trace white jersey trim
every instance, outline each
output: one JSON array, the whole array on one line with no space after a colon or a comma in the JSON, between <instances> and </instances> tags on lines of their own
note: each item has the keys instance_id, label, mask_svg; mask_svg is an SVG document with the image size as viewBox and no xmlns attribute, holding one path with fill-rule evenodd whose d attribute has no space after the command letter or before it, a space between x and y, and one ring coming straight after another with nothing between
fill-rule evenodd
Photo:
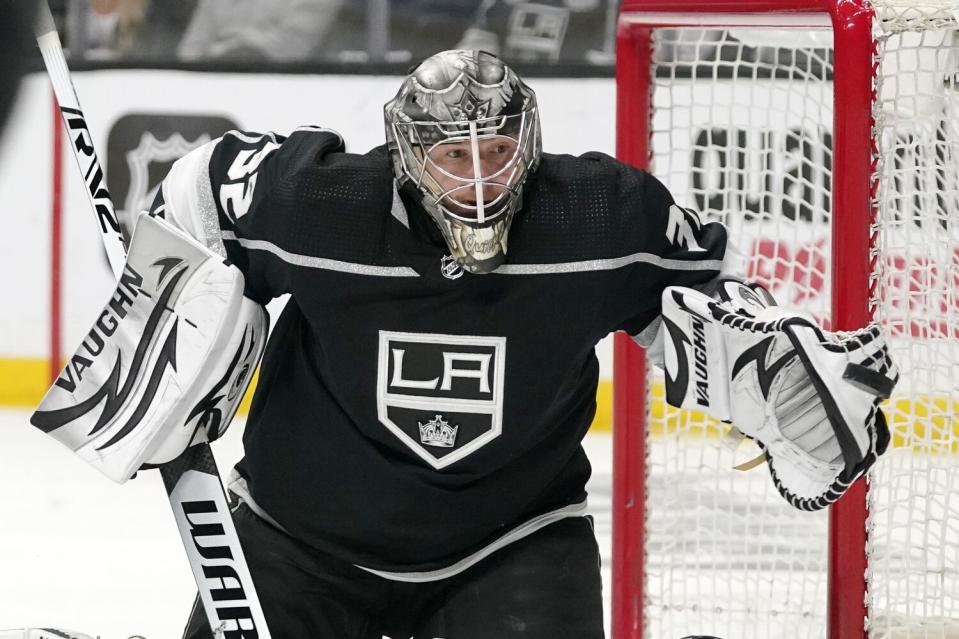
<instances>
[{"instance_id":1,"label":"white jersey trim","mask_svg":"<svg viewBox=\"0 0 959 639\"><path fill-rule=\"evenodd\" d=\"M295 128L293 132L301 131L324 132L333 134L337 136L346 151L346 144L344 139L338 131L324 127L315 125L303 125Z\"/></svg>"},{"instance_id":2,"label":"white jersey trim","mask_svg":"<svg viewBox=\"0 0 959 639\"><path fill-rule=\"evenodd\" d=\"M540 515L522 524L478 551L447 567L431 571L413 572L402 572L382 571L358 565L356 567L386 579L411 583L421 583L442 580L461 573L497 551L557 521L571 517L586 516L587 500L580 502ZM244 503L257 515L286 534L291 534L273 518L254 502L246 481L234 467L227 481L228 490Z\"/></svg>"},{"instance_id":3,"label":"white jersey trim","mask_svg":"<svg viewBox=\"0 0 959 639\"><path fill-rule=\"evenodd\" d=\"M581 516L586 515L587 501L583 501L536 517L526 522L480 550L447 567L431 571L415 572L401 572L381 571L357 565L360 569L389 580L412 583L418 583L442 580L456 575L466 570L497 551L511 544L524 538L548 525L565 518Z\"/></svg>"},{"instance_id":4,"label":"white jersey trim","mask_svg":"<svg viewBox=\"0 0 959 639\"><path fill-rule=\"evenodd\" d=\"M265 138L276 144L280 144L276 137L276 133L272 131L261 133L249 133L239 130L234 129L225 133L223 137L230 135L244 142L253 143L259 142L261 139ZM300 131L321 132L331 133L337 136L341 143L345 145L342 135L337 131L325 127L313 125L302 125L293 129L291 133Z\"/></svg>"},{"instance_id":5,"label":"white jersey trim","mask_svg":"<svg viewBox=\"0 0 959 639\"><path fill-rule=\"evenodd\" d=\"M230 130L223 135L223 137L230 136L234 137L241 141L249 143L256 143L265 138L278 145L279 143L276 138L276 134L274 132L270 131L263 133L248 133L238 130Z\"/></svg>"},{"instance_id":6,"label":"white jersey trim","mask_svg":"<svg viewBox=\"0 0 959 639\"><path fill-rule=\"evenodd\" d=\"M227 480L227 490L237 497L238 501L237 505L230 510L233 512L239 507L240 503L244 503L258 516L266 521L270 524L288 535L291 534L272 517L258 506L253 499L250 493L246 479L242 477L234 466Z\"/></svg>"},{"instance_id":7,"label":"white jersey trim","mask_svg":"<svg viewBox=\"0 0 959 639\"><path fill-rule=\"evenodd\" d=\"M505 275L522 275L555 274L611 270L622 268L637 263L644 263L670 270L683 271L720 270L724 260L717 259L707 260L681 260L662 257L654 254L642 252L617 258L613 258L549 264L504 264L491 273Z\"/></svg>"},{"instance_id":8,"label":"white jersey trim","mask_svg":"<svg viewBox=\"0 0 959 639\"><path fill-rule=\"evenodd\" d=\"M224 231L221 239L235 241L248 250L258 250L270 253L287 263L292 265L362 275L389 277L420 277L416 271L409 267L385 267L359 264L319 257L302 255L289 252L266 240L254 240L237 237L235 233L230 231Z\"/></svg>"}]
</instances>

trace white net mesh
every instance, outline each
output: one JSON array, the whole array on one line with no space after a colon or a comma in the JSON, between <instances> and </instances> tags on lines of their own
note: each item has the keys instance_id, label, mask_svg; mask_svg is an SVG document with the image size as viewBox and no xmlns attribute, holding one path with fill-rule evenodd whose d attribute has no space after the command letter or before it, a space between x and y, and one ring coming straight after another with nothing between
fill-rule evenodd
<instances>
[{"instance_id":1,"label":"white net mesh","mask_svg":"<svg viewBox=\"0 0 959 639\"><path fill-rule=\"evenodd\" d=\"M926 0L920 3L913 0L875 0L872 2L877 18L877 28L887 33L902 33L908 31L919 32L944 29L951 30L956 28L957 14L959 10L959 4L953 0Z\"/></svg>"},{"instance_id":2,"label":"white net mesh","mask_svg":"<svg viewBox=\"0 0 959 639\"><path fill-rule=\"evenodd\" d=\"M877 5L880 67L876 110L878 142L876 319L883 324L903 380L886 406L895 446L877 465L870 481L869 613L871 637L959 638L959 335L959 95L956 84L956 22L948 1L929 8L902 2ZM828 327L831 252L830 205L832 182L832 54L820 31L751 39L748 32L675 28L654 30L653 171L683 204L726 224L743 255L746 277L767 285L782 305L809 310ZM732 451L720 443L724 429L700 416L663 407L661 375L654 373L649 417L646 604L646 637L667 638L699 633L740 639L826 637L827 514L793 511L776 493L764 467L742 474L730 470L752 451Z\"/></svg>"},{"instance_id":3,"label":"white net mesh","mask_svg":"<svg viewBox=\"0 0 959 639\"><path fill-rule=\"evenodd\" d=\"M892 354L903 371L902 381L887 407L894 447L870 475L870 539L868 576L871 638L959 637L959 317L959 89L957 85L956 26L945 5L923 11L899 1L879 8L884 21L879 36L879 99L874 109L879 150L877 203L878 252L876 316L888 330Z\"/></svg>"}]
</instances>

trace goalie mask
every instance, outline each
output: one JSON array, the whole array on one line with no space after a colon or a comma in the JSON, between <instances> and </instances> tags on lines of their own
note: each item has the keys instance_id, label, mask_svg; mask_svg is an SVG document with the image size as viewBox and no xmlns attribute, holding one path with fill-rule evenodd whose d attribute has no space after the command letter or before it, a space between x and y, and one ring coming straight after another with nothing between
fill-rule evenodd
<instances>
[{"instance_id":1,"label":"goalie mask","mask_svg":"<svg viewBox=\"0 0 959 639\"><path fill-rule=\"evenodd\" d=\"M386 136L398 184L415 186L419 201L438 226L456 262L472 274L494 271L505 259L510 222L521 203L523 183L539 162L541 151L539 119L534 92L508 67L494 55L481 51L452 50L441 52L425 60L406 78L395 98L385 105Z\"/></svg>"}]
</instances>

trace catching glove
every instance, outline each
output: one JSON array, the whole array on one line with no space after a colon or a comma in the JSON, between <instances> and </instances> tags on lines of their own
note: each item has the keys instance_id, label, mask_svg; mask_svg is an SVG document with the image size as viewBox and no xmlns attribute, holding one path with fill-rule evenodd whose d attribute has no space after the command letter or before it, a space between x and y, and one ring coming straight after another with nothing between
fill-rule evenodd
<instances>
[{"instance_id":1,"label":"catching glove","mask_svg":"<svg viewBox=\"0 0 959 639\"><path fill-rule=\"evenodd\" d=\"M852 332L823 332L809 316L775 306L772 297L761 286L724 278L720 283L718 300L684 287L668 287L663 294L663 319L667 334L665 346L666 400L672 406L699 410L719 420L732 423L742 434L755 440L764 451L775 487L790 504L801 510L818 510L836 501L857 478L863 475L888 446L889 432L879 403L890 395L899 377L877 325Z\"/></svg>"}]
</instances>

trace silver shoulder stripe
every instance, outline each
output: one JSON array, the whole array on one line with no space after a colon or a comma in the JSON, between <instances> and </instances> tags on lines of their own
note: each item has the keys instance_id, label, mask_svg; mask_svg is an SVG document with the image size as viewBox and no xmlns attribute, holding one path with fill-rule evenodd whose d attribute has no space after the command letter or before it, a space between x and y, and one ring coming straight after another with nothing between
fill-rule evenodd
<instances>
[{"instance_id":1,"label":"silver shoulder stripe","mask_svg":"<svg viewBox=\"0 0 959 639\"><path fill-rule=\"evenodd\" d=\"M289 252L268 241L239 238L232 232L224 232L221 237L225 240L235 241L248 250L257 250L271 253L286 263L297 266L361 275L388 277L420 277L414 269L407 267L384 267L352 263L320 257L302 255Z\"/></svg>"},{"instance_id":2,"label":"silver shoulder stripe","mask_svg":"<svg viewBox=\"0 0 959 639\"><path fill-rule=\"evenodd\" d=\"M393 182L393 198L391 208L391 215L400 222L405 228L409 229L410 226L407 212L398 191L395 179Z\"/></svg>"},{"instance_id":3,"label":"silver shoulder stripe","mask_svg":"<svg viewBox=\"0 0 959 639\"><path fill-rule=\"evenodd\" d=\"M514 275L560 274L567 273L612 270L638 263L644 263L669 270L684 271L720 270L723 260L698 260L690 261L665 258L651 253L637 253L617 258L548 264L505 264L494 270L493 274Z\"/></svg>"},{"instance_id":4,"label":"silver shoulder stripe","mask_svg":"<svg viewBox=\"0 0 959 639\"><path fill-rule=\"evenodd\" d=\"M208 171L204 171L203 179L198 180L196 184L196 199L197 213L204 235L207 248L222 257L227 256L222 240L222 233L220 227L217 206L212 190L212 185L208 175ZM209 144L204 146L202 166L208 167L215 145Z\"/></svg>"},{"instance_id":5,"label":"silver shoulder stripe","mask_svg":"<svg viewBox=\"0 0 959 639\"><path fill-rule=\"evenodd\" d=\"M633 255L610 259L548 264L505 264L496 269L492 274L509 275L524 275L557 274L612 270L638 263L645 263L670 270L685 271L720 270L723 260L706 260L688 261L665 258L647 253L638 253ZM232 232L223 232L222 239L236 241L249 250L260 250L271 253L288 263L293 265L355 274L388 277L420 277L414 269L407 267L384 267L359 264L330 259L291 253L267 241L239 238Z\"/></svg>"}]
</instances>

